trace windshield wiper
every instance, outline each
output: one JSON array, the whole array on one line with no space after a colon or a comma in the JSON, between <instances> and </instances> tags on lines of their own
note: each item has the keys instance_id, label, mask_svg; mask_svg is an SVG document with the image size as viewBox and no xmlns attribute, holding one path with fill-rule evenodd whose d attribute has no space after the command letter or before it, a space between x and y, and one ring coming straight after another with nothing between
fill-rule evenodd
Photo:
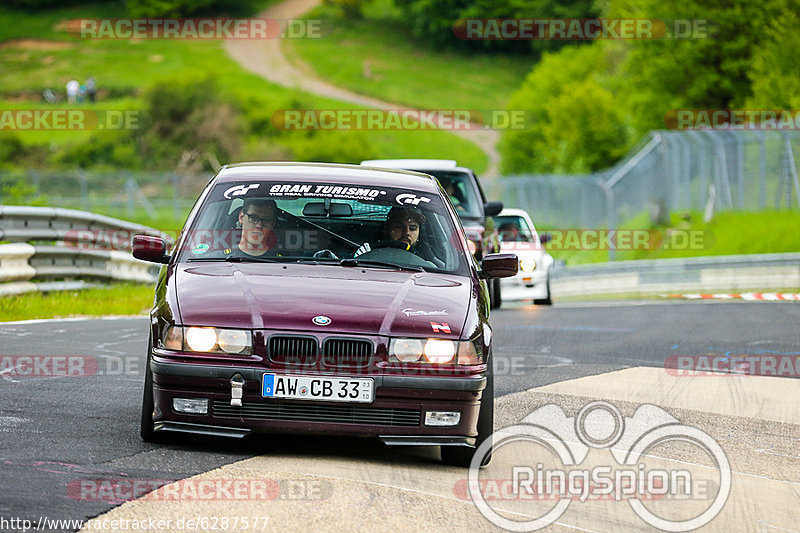
<instances>
[{"instance_id":1,"label":"windshield wiper","mask_svg":"<svg viewBox=\"0 0 800 533\"><path fill-rule=\"evenodd\" d=\"M427 272L422 266L408 265L401 265L393 263L370 260L361 260L352 258L354 259L343 259L338 263L343 266L349 266L353 267L362 266L370 266L400 270L409 270L419 272Z\"/></svg>"},{"instance_id":2,"label":"windshield wiper","mask_svg":"<svg viewBox=\"0 0 800 533\"><path fill-rule=\"evenodd\" d=\"M228 257L190 258L186 262L252 262L275 263L280 262L280 258L275 258L259 257L255 256L251 257L233 256Z\"/></svg>"}]
</instances>

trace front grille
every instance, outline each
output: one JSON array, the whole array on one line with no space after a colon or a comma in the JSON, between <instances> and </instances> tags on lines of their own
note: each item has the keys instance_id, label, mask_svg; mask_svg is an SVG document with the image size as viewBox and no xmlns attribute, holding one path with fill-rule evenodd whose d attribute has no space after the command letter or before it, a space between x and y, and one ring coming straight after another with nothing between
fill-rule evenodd
<instances>
[{"instance_id":1,"label":"front grille","mask_svg":"<svg viewBox=\"0 0 800 533\"><path fill-rule=\"evenodd\" d=\"M368 341L345 339L330 338L325 341L323 348L323 365L330 367L364 367L369 365L373 351L372 343Z\"/></svg>"},{"instance_id":2,"label":"front grille","mask_svg":"<svg viewBox=\"0 0 800 533\"><path fill-rule=\"evenodd\" d=\"M267 403L244 403L242 407L231 407L229 401L215 400L212 405L213 415L217 417L230 417L252 419L287 420L292 421L338 423L389 426L419 426L421 419L420 411L411 409L377 408L343 404L324 405L305 403L279 403L271 401Z\"/></svg>"},{"instance_id":3,"label":"front grille","mask_svg":"<svg viewBox=\"0 0 800 533\"><path fill-rule=\"evenodd\" d=\"M311 337L289 336L273 336L269 338L268 350L270 360L277 363L292 365L299 365L306 366L315 364L317 356L317 343L316 339Z\"/></svg>"}]
</instances>

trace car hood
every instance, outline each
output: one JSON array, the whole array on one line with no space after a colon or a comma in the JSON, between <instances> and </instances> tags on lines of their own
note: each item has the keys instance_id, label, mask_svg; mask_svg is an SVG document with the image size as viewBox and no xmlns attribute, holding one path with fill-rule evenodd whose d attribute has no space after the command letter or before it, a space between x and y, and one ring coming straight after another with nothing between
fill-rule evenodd
<instances>
[{"instance_id":1,"label":"car hood","mask_svg":"<svg viewBox=\"0 0 800 533\"><path fill-rule=\"evenodd\" d=\"M460 276L332 265L274 264L255 263L251 264L179 264L173 281L176 287L182 324L187 325L380 335L439 336L446 338L459 338L466 316L472 289L470 279ZM330 317L330 325L316 326L311 320L318 316Z\"/></svg>"}]
</instances>

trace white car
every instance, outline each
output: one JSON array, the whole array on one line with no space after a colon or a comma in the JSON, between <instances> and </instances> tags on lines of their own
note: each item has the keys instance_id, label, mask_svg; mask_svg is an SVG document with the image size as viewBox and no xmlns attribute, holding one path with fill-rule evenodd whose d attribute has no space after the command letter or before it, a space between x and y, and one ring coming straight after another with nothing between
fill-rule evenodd
<instances>
[{"instance_id":1,"label":"white car","mask_svg":"<svg viewBox=\"0 0 800 533\"><path fill-rule=\"evenodd\" d=\"M501 240L500 247L502 253L513 253L518 256L520 264L517 276L501 279L502 295L504 300L533 300L535 304L552 305L552 298L550 288L550 283L554 262L553 257L542 247L548 240L548 235L539 236L527 212L523 210L507 208L494 218Z\"/></svg>"}]
</instances>

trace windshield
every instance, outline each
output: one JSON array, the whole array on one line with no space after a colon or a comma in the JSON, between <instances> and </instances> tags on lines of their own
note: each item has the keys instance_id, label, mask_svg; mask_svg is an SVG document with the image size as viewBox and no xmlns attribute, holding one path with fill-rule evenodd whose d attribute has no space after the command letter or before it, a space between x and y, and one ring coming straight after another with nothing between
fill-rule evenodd
<instances>
[{"instance_id":1,"label":"windshield","mask_svg":"<svg viewBox=\"0 0 800 533\"><path fill-rule=\"evenodd\" d=\"M267 181L249 182L240 184L226 183L217 185L207 196L185 237L179 255L178 261L305 262L466 274L467 265L464 244L440 195L420 191L348 184L334 184Z\"/></svg>"},{"instance_id":2,"label":"windshield","mask_svg":"<svg viewBox=\"0 0 800 533\"><path fill-rule=\"evenodd\" d=\"M478 218L482 216L482 202L474 185L472 177L464 172L454 171L423 171L426 173L432 175L437 178L448 195L459 217L474 217Z\"/></svg>"},{"instance_id":3,"label":"windshield","mask_svg":"<svg viewBox=\"0 0 800 533\"><path fill-rule=\"evenodd\" d=\"M536 242L536 236L534 231L529 225L524 217L516 215L499 215L494 218L501 240L505 242Z\"/></svg>"}]
</instances>

